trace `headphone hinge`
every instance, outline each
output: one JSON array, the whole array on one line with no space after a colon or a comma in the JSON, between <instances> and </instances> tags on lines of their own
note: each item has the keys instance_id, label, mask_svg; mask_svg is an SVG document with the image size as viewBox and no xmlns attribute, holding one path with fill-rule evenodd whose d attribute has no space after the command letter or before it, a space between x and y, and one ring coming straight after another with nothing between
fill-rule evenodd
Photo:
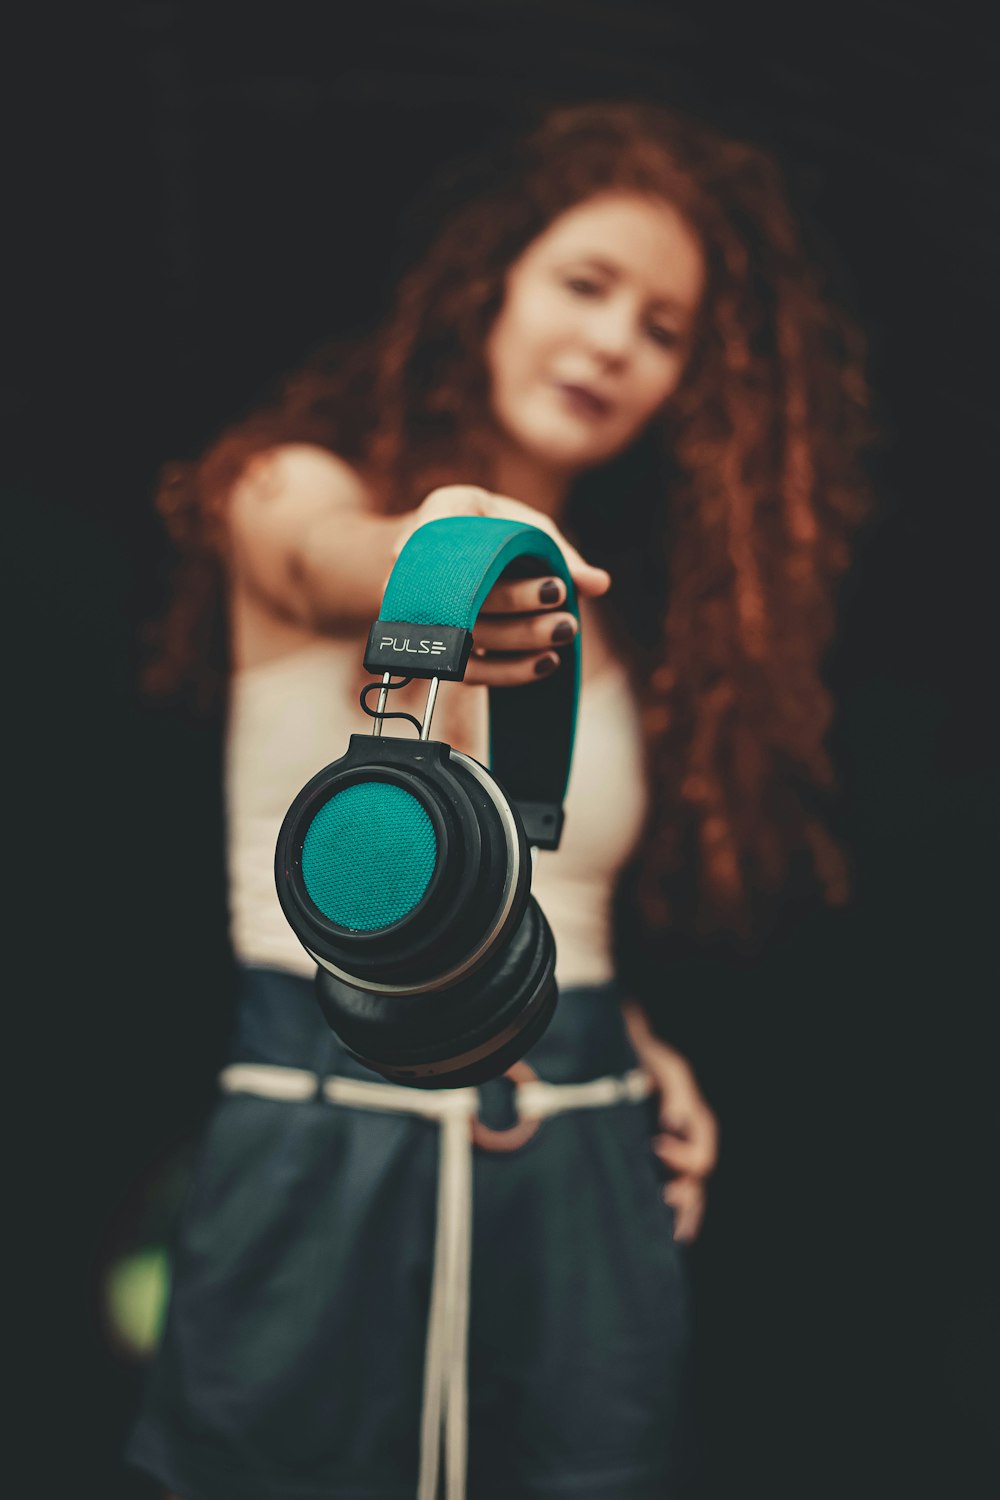
<instances>
[{"instance_id":1,"label":"headphone hinge","mask_svg":"<svg viewBox=\"0 0 1000 1500\"><path fill-rule=\"evenodd\" d=\"M521 818L528 844L546 850L554 850L558 848L564 824L564 810L560 803L529 801L514 798L514 804Z\"/></svg>"}]
</instances>

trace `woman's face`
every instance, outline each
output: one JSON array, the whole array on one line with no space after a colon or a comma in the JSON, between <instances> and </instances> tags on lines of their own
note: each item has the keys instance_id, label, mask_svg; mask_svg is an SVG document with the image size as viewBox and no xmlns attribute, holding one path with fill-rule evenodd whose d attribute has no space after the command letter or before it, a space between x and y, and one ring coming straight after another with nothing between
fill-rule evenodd
<instances>
[{"instance_id":1,"label":"woman's face","mask_svg":"<svg viewBox=\"0 0 1000 1500\"><path fill-rule=\"evenodd\" d=\"M682 375L704 279L704 262L699 242L680 214L663 200L618 192L593 197L559 215L526 249L508 271L504 301L486 343L494 416L505 436L534 460L569 475L598 465L628 447L675 390Z\"/></svg>"}]
</instances>

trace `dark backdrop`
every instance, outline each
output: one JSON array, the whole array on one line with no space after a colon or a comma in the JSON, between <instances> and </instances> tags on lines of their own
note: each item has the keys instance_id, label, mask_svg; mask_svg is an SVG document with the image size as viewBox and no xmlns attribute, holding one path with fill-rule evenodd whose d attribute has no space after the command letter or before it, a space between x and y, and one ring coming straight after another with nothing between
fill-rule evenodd
<instances>
[{"instance_id":1,"label":"dark backdrop","mask_svg":"<svg viewBox=\"0 0 1000 1500\"><path fill-rule=\"evenodd\" d=\"M143 1218L142 1182L190 1139L205 1111L228 1017L216 736L151 714L133 690L140 625L162 597L165 548L151 513L151 485L163 459L190 454L327 334L372 326L401 259L434 220L414 210L433 172L533 101L635 95L687 105L775 150L831 284L867 327L882 443L872 460L880 511L860 543L828 669L840 703L833 736L858 892L847 912L796 916L750 961L714 948L676 950L662 974L659 1025L691 1054L723 1124L723 1157L692 1266L699 1300L698 1495L985 1494L997 1485L995 1240L989 1232L998 1137L987 1023L996 980L992 949L996 766L989 643L994 564L986 526L996 499L993 414L997 330L996 127L987 112L994 75L974 10L885 0L817 7L624 0L370 0L363 6L121 4L75 19L43 6L10 50L21 82L11 126L14 266L7 286L16 332L5 344L8 574L16 598L12 746L27 748L27 778L9 798L11 876L26 898L12 940L30 956L10 1006L18 1116L15 1310L24 1309L26 1385L44 1393L37 1490L44 1469L123 1500L151 1493L115 1457L136 1401L139 1370L111 1349L100 1316L100 1267Z\"/></svg>"}]
</instances>

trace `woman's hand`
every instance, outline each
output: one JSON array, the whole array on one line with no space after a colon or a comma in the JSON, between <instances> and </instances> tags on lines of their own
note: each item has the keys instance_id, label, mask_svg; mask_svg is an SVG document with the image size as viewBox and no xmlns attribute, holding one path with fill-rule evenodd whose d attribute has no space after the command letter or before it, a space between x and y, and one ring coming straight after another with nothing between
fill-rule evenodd
<instances>
[{"instance_id":1,"label":"woman's hand","mask_svg":"<svg viewBox=\"0 0 1000 1500\"><path fill-rule=\"evenodd\" d=\"M657 1156L675 1174L663 1189L664 1200L674 1209L676 1240L691 1243L699 1232L705 1209L706 1183L718 1160L718 1122L702 1095L688 1060L652 1032L644 1015L633 1002L623 1007L629 1034L642 1067L652 1076L658 1100L658 1119L663 1132L653 1137L652 1146Z\"/></svg>"},{"instance_id":2,"label":"woman's hand","mask_svg":"<svg viewBox=\"0 0 1000 1500\"><path fill-rule=\"evenodd\" d=\"M498 582L486 597L474 629L474 646L463 681L471 685L511 686L537 681L557 668L561 659L555 647L564 647L578 631L576 616L559 608L566 600L566 587L560 578L534 578ZM607 592L611 579L606 570L589 565L556 527L550 517L521 502L474 486L452 485L433 490L415 510L402 517L393 554L397 557L410 534L426 522L452 516L485 516L519 520L545 530L559 546L579 595L592 598Z\"/></svg>"}]
</instances>

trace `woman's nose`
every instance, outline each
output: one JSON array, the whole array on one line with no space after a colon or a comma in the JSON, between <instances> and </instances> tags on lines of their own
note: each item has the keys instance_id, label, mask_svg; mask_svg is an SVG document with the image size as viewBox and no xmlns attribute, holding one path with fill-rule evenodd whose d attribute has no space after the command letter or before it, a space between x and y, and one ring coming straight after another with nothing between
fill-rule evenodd
<instances>
[{"instance_id":1,"label":"woman's nose","mask_svg":"<svg viewBox=\"0 0 1000 1500\"><path fill-rule=\"evenodd\" d=\"M631 311L621 304L615 305L610 301L591 309L585 327L584 334L591 352L606 362L621 363L629 357L635 336L634 321Z\"/></svg>"}]
</instances>

